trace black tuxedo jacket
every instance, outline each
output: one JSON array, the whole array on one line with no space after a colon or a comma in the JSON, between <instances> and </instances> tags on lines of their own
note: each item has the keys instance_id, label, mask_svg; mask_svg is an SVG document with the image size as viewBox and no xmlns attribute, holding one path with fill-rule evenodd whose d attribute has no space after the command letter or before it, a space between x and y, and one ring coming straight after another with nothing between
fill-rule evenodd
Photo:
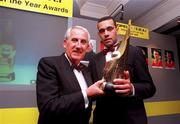
<instances>
[{"instance_id":1,"label":"black tuxedo jacket","mask_svg":"<svg viewBox=\"0 0 180 124\"><path fill-rule=\"evenodd\" d=\"M94 111L94 116L93 120L94 124L147 124L147 119L143 101L143 99L153 96L156 90L148 69L148 67L144 56L139 48L131 46L129 46L128 58L128 62L130 75L130 79L134 86L135 90L135 95L133 96L123 97L115 95L111 95L100 97L97 99L96 103L96 107ZM90 67L92 74L93 80L96 81L102 79L102 75L103 69L105 65L105 55L101 52L99 52L90 63L89 67Z\"/></svg>"},{"instance_id":2,"label":"black tuxedo jacket","mask_svg":"<svg viewBox=\"0 0 180 124\"><path fill-rule=\"evenodd\" d=\"M91 112L91 102L87 109L85 109L85 104L83 96L81 90L80 86L76 77L72 70L68 61L64 54L60 56L50 57L46 57L41 59L38 66L37 81L37 102L40 115L39 116L38 124L88 124L89 119ZM92 81L90 74L87 68L85 67L82 71L83 74L88 86L91 85Z\"/></svg>"}]
</instances>

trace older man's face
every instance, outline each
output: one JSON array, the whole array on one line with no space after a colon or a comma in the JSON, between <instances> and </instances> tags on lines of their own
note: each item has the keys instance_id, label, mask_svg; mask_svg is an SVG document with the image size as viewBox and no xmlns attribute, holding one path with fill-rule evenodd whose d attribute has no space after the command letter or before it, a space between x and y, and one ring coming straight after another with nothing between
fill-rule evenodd
<instances>
[{"instance_id":1,"label":"older man's face","mask_svg":"<svg viewBox=\"0 0 180 124\"><path fill-rule=\"evenodd\" d=\"M73 29L71 32L71 34L69 38L65 40L64 41L64 47L66 51L67 56L68 56L72 63L77 64L79 64L82 59L83 59L85 55L89 44L88 41L88 35L84 30L80 29Z\"/></svg>"}]
</instances>

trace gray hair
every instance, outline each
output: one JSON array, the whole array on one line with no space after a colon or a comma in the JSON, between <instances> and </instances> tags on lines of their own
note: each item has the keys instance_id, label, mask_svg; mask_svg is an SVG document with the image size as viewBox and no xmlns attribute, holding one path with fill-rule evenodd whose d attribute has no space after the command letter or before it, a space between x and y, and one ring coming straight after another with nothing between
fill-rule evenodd
<instances>
[{"instance_id":1,"label":"gray hair","mask_svg":"<svg viewBox=\"0 0 180 124\"><path fill-rule=\"evenodd\" d=\"M68 28L64 36L65 39L68 39L70 36L71 31L74 29L80 29L86 32L88 36L88 41L90 41L90 35L89 31L85 28L81 26L77 26L79 25Z\"/></svg>"}]
</instances>

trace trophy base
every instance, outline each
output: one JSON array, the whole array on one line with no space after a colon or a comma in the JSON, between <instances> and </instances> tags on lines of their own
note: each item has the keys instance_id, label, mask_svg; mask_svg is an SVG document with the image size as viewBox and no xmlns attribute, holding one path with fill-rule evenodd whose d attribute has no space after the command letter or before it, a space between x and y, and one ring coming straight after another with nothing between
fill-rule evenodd
<instances>
[{"instance_id":1,"label":"trophy base","mask_svg":"<svg viewBox=\"0 0 180 124\"><path fill-rule=\"evenodd\" d=\"M109 82L106 82L102 84L101 88L104 92L108 94L112 94L115 93L115 90L113 86L113 83Z\"/></svg>"}]
</instances>

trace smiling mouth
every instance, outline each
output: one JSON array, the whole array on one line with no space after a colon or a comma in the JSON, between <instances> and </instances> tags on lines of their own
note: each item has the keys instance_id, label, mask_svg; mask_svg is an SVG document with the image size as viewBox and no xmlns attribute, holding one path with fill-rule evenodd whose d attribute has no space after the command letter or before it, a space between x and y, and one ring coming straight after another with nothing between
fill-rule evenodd
<instances>
[{"instance_id":1,"label":"smiling mouth","mask_svg":"<svg viewBox=\"0 0 180 124\"><path fill-rule=\"evenodd\" d=\"M79 50L74 50L73 53L76 54L80 54L83 53Z\"/></svg>"}]
</instances>

